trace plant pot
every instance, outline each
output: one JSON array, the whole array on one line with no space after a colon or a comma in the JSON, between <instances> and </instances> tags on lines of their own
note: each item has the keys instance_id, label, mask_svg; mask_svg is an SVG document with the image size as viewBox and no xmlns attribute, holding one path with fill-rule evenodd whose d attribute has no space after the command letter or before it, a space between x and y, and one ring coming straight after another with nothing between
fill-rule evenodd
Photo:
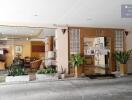
<instances>
[{"instance_id":1,"label":"plant pot","mask_svg":"<svg viewBox=\"0 0 132 100\"><path fill-rule=\"evenodd\" d=\"M120 72L118 71L114 71L116 72L110 72L116 76L114 77L120 77Z\"/></svg>"},{"instance_id":2,"label":"plant pot","mask_svg":"<svg viewBox=\"0 0 132 100\"><path fill-rule=\"evenodd\" d=\"M65 78L65 74L60 74L60 79L64 79Z\"/></svg>"},{"instance_id":3,"label":"plant pot","mask_svg":"<svg viewBox=\"0 0 132 100\"><path fill-rule=\"evenodd\" d=\"M54 80L59 78L54 74L36 74L36 80Z\"/></svg>"},{"instance_id":4,"label":"plant pot","mask_svg":"<svg viewBox=\"0 0 132 100\"><path fill-rule=\"evenodd\" d=\"M78 66L75 66L75 77L80 77L82 73L82 67L80 66L76 67Z\"/></svg>"},{"instance_id":5,"label":"plant pot","mask_svg":"<svg viewBox=\"0 0 132 100\"><path fill-rule=\"evenodd\" d=\"M28 75L24 75L20 76L6 76L5 81L6 82L25 82L30 81L30 76Z\"/></svg>"},{"instance_id":6,"label":"plant pot","mask_svg":"<svg viewBox=\"0 0 132 100\"><path fill-rule=\"evenodd\" d=\"M120 64L120 75L123 76L127 75L127 68L126 64Z\"/></svg>"}]
</instances>

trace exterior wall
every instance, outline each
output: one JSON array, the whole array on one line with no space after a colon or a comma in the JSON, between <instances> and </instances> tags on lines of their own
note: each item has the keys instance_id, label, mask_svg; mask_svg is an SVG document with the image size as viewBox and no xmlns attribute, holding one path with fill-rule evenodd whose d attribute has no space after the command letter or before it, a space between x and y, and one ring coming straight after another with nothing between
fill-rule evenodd
<instances>
[{"instance_id":1,"label":"exterior wall","mask_svg":"<svg viewBox=\"0 0 132 100\"><path fill-rule=\"evenodd\" d=\"M110 51L109 58L109 62L110 66L109 64L109 70L110 72L115 71L115 63L113 59L114 59L112 55L114 51L114 36L113 29L101 28L80 28L80 50L82 55L84 52L84 47L83 43L84 41L84 37L86 37L90 38L91 36L91 38L96 37L105 37L109 38L110 42L109 40L110 44L109 42L110 45L108 46L111 52ZM86 65L87 66L83 69L86 70L87 70L88 67L91 67L91 69L95 69L93 65L92 66ZM101 35L100 31L102 31L103 29L103 33Z\"/></svg>"},{"instance_id":2,"label":"exterior wall","mask_svg":"<svg viewBox=\"0 0 132 100\"><path fill-rule=\"evenodd\" d=\"M132 30L130 30L128 36L126 36L126 48L127 50L132 49ZM128 73L132 73L132 58L128 61L127 65L128 69Z\"/></svg>"},{"instance_id":3,"label":"exterior wall","mask_svg":"<svg viewBox=\"0 0 132 100\"><path fill-rule=\"evenodd\" d=\"M56 41L56 47L57 55L56 60L58 68L58 71L61 72L61 67L62 65L63 69L65 69L68 74L68 32L67 31L63 34L61 29L56 29L56 37L55 35Z\"/></svg>"},{"instance_id":4,"label":"exterior wall","mask_svg":"<svg viewBox=\"0 0 132 100\"><path fill-rule=\"evenodd\" d=\"M107 45L106 45L108 49L109 47L110 52L109 53L109 60L108 62L109 68L106 69L108 73L116 71L116 67L115 64L116 64L115 60L113 56L113 54L115 50L115 42L116 44L115 37L115 31L124 31L123 29L119 29L107 28L96 28L82 27L78 27L80 30L80 52L83 56L84 54L84 38L89 38L102 37L106 37ZM105 72L105 68L103 68L100 66L96 66L92 64L84 64L83 67L83 72L88 75L94 75L96 73L103 73ZM73 29L77 27L71 27L68 29ZM87 56L85 56L87 60L89 60ZM124 50L125 46L124 44L123 48ZM124 42L125 45L126 43Z\"/></svg>"}]
</instances>

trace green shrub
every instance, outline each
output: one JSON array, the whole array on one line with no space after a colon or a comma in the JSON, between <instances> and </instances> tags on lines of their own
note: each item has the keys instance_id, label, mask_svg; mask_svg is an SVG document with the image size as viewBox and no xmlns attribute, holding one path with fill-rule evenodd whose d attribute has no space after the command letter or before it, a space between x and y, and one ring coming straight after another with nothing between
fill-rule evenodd
<instances>
[{"instance_id":1,"label":"green shrub","mask_svg":"<svg viewBox=\"0 0 132 100\"><path fill-rule=\"evenodd\" d=\"M53 74L57 72L55 69L48 67L50 68L41 69L37 71L37 74Z\"/></svg>"},{"instance_id":2,"label":"green shrub","mask_svg":"<svg viewBox=\"0 0 132 100\"><path fill-rule=\"evenodd\" d=\"M23 68L20 67L22 66L15 65L11 65L10 69L8 71L8 75L11 76L16 76L25 75L25 69Z\"/></svg>"}]
</instances>

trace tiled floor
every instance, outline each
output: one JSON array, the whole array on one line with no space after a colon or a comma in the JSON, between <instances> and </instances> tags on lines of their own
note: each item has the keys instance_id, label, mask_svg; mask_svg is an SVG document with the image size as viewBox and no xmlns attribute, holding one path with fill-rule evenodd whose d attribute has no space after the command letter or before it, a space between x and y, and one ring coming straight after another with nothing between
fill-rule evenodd
<instances>
[{"instance_id":1,"label":"tiled floor","mask_svg":"<svg viewBox=\"0 0 132 100\"><path fill-rule=\"evenodd\" d=\"M0 82L5 82L5 77L4 76L0 76Z\"/></svg>"},{"instance_id":2,"label":"tiled floor","mask_svg":"<svg viewBox=\"0 0 132 100\"><path fill-rule=\"evenodd\" d=\"M128 77L113 79L97 80L99 79L90 80L92 79L79 79L77 80L73 79L62 81L49 81L43 82L45 81L36 82L38 81L33 82L29 82L14 84L6 84L4 83L0 84L0 100L132 100L132 76L128 76Z\"/></svg>"}]
</instances>

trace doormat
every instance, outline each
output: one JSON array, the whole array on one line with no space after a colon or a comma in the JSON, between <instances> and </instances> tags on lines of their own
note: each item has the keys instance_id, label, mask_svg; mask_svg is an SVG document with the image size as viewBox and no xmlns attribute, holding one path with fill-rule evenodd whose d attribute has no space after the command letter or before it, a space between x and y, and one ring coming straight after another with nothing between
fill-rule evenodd
<instances>
[{"instance_id":1,"label":"doormat","mask_svg":"<svg viewBox=\"0 0 132 100\"><path fill-rule=\"evenodd\" d=\"M87 77L89 77L91 79L111 79L116 78L114 74L110 74L106 75L87 75Z\"/></svg>"}]
</instances>

